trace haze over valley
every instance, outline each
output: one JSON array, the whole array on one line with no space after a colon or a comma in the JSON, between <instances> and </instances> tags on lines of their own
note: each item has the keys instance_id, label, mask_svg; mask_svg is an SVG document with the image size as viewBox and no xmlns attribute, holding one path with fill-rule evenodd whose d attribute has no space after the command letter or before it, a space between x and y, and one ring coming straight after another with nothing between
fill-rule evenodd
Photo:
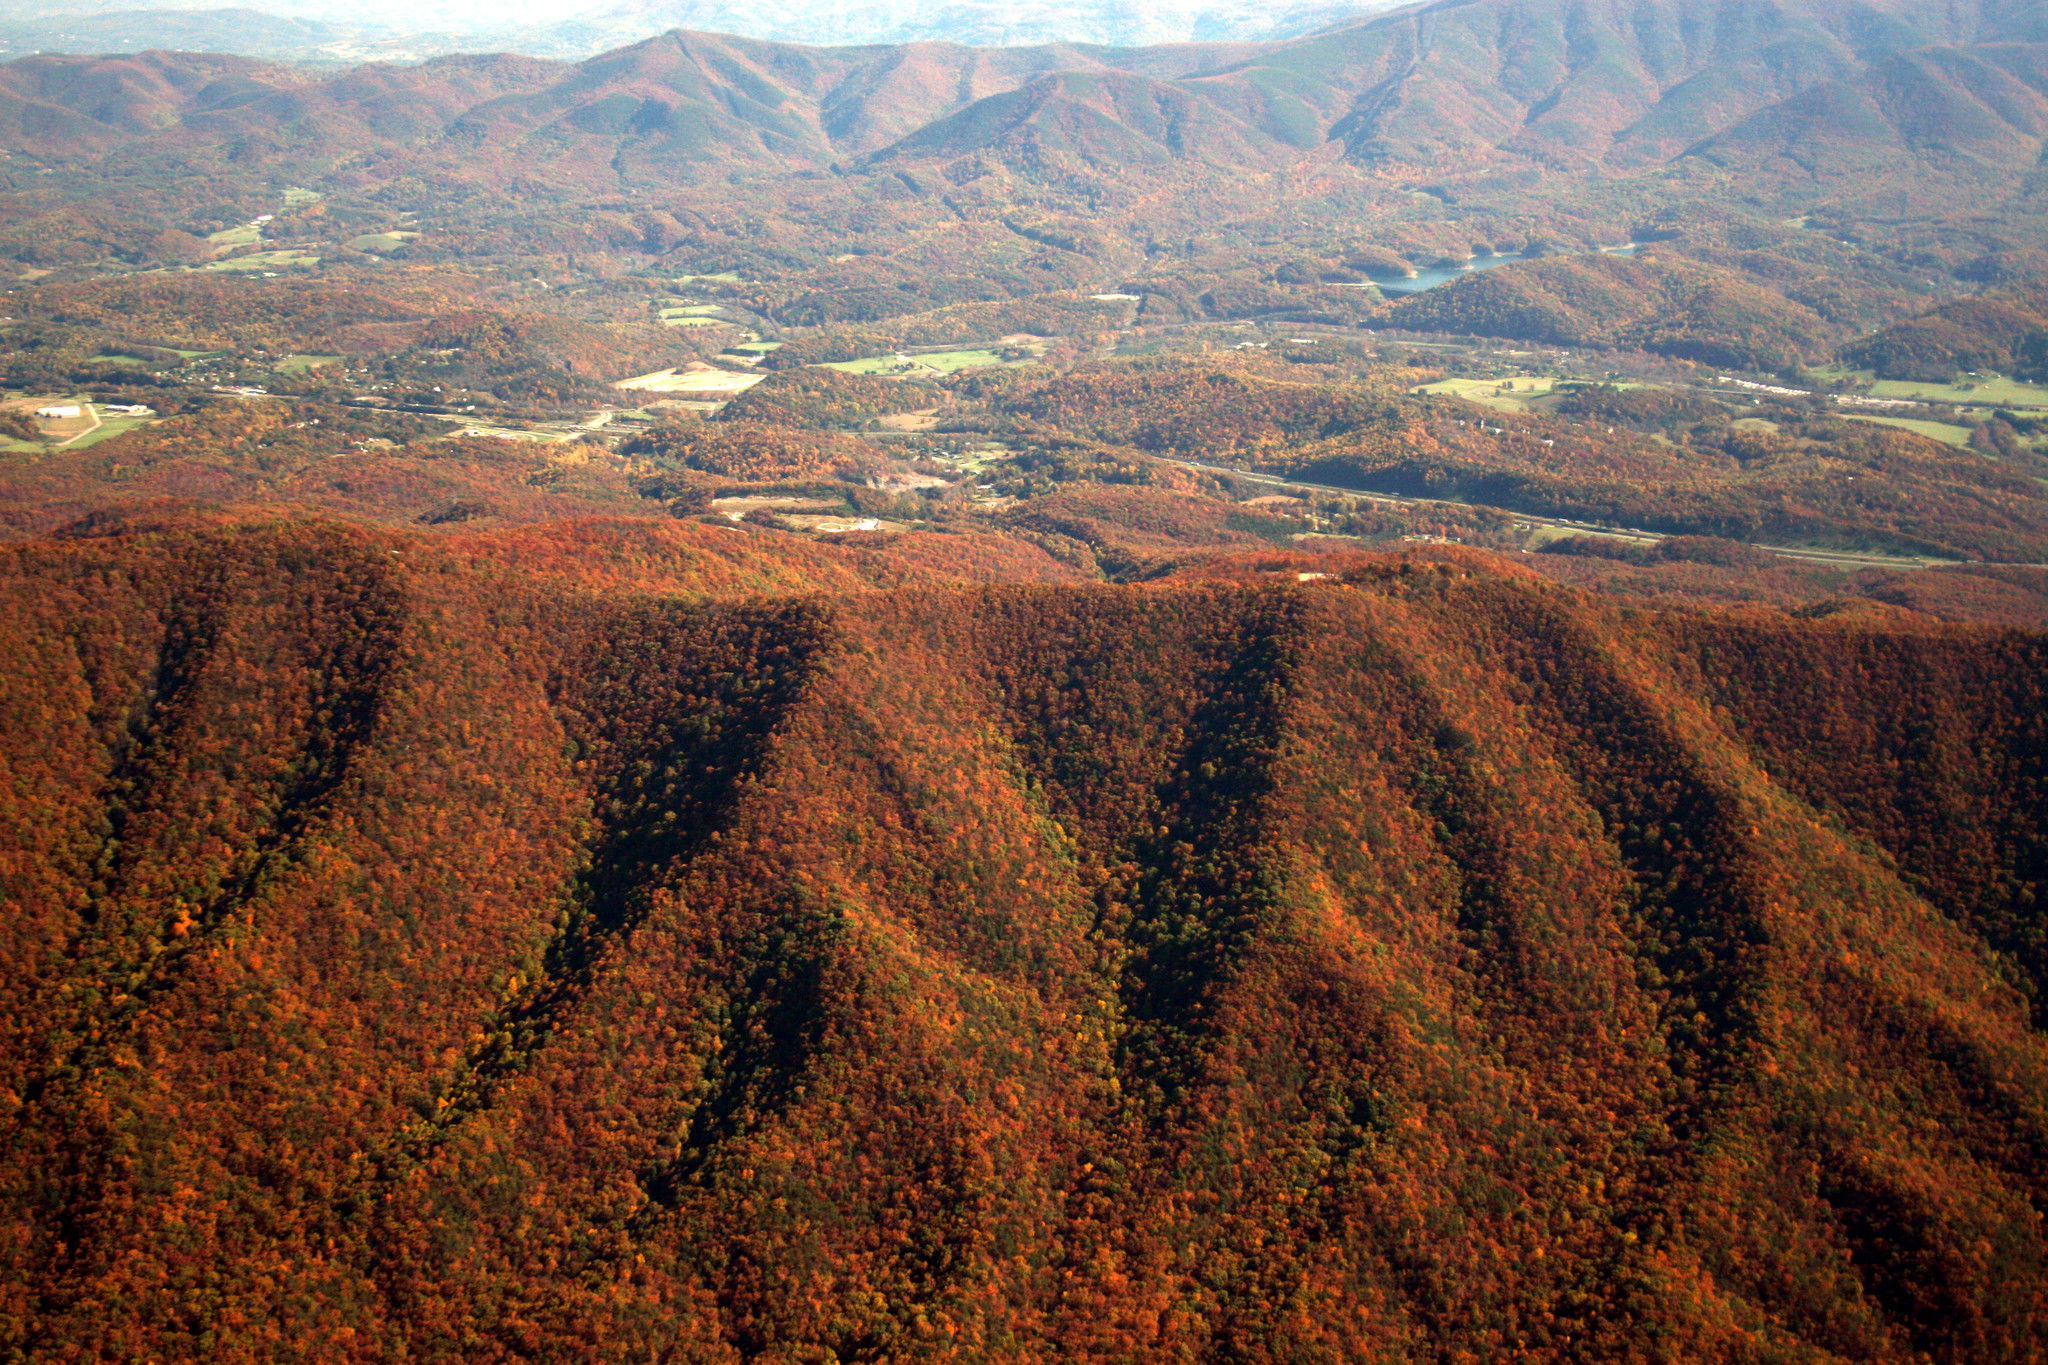
<instances>
[{"instance_id":1,"label":"haze over valley","mask_svg":"<svg viewBox=\"0 0 2048 1365\"><path fill-rule=\"evenodd\" d=\"M334 65L371 60L414 61L452 53L496 51L570 59L591 55L678 28L777 41L826 45L940 42L987 46L1063 43L1127 46L1192 42L1258 42L1293 37L1392 7L1383 0L1301 0L1269 5L1008 3L962 0L913 7L820 0L771 7L725 0L614 0L580 9L549 3L303 4L267 9L249 5L135 4L133 0L104 0L98 4L67 4L56 14L43 5L0 4L0 39L11 53L199 50Z\"/></svg>"}]
</instances>

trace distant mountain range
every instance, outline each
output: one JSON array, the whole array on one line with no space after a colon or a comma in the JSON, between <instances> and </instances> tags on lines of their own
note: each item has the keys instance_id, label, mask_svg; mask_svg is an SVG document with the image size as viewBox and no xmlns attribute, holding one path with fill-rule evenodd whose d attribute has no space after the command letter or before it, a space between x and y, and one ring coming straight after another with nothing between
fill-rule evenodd
<instances>
[{"instance_id":1,"label":"distant mountain range","mask_svg":"<svg viewBox=\"0 0 2048 1365\"><path fill-rule=\"evenodd\" d=\"M72 2L57 14L19 3L0 6L0 54L137 52L155 49L216 52L300 62L409 61L460 52L495 51L571 59L594 55L674 28L815 45L947 42L984 46L1078 43L1127 46L1190 42L1255 42L1287 39L1391 7L1389 0L1283 0L1278 4L1196 3L1083 5L1053 0L1014 4L977 0L918 6L887 5L860 0L769 6L727 0L618 0L564 16L561 7L431 5L292 5L288 14L247 7L152 7L123 0L104 5Z\"/></svg>"},{"instance_id":2,"label":"distant mountain range","mask_svg":"<svg viewBox=\"0 0 2048 1365\"><path fill-rule=\"evenodd\" d=\"M744 165L772 173L973 157L1038 174L1121 174L1150 164L1269 170L1320 155L1446 185L1530 186L1561 173L1627 174L1683 162L1708 179L1734 172L1851 196L1882 192L1909 166L1904 195L1941 183L1999 195L2028 186L2048 135L2048 7L1987 0L1932 7L1901 0L1762 6L1743 0L1560 4L1523 0L1455 0L1352 22L1281 42L1109 46L1060 43L991 48L932 43L817 47L677 30L571 64L511 55L447 57L412 66L369 66L328 78L231 56L35 56L0 66L0 143L71 168L90 153L191 156L231 148L235 167L283 166L300 178L386 161L473 181L512 174L609 185L662 185ZM250 32L275 45L321 36L317 21L247 21Z\"/></svg>"}]
</instances>

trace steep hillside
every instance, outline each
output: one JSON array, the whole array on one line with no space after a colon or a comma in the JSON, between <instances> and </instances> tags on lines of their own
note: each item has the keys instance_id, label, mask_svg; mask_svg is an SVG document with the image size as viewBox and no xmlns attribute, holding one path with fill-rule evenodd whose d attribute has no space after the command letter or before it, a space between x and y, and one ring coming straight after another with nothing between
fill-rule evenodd
<instances>
[{"instance_id":1,"label":"steep hillside","mask_svg":"<svg viewBox=\"0 0 2048 1365\"><path fill-rule=\"evenodd\" d=\"M1274 167L1298 152L1178 85L1125 74L1062 73L1043 77L1013 92L988 98L919 130L885 151L884 157L952 158L987 151L1024 170L1042 171L1063 166L1084 166L1101 171L1122 172L1181 158L1216 167Z\"/></svg>"},{"instance_id":2,"label":"steep hillside","mask_svg":"<svg viewBox=\"0 0 2048 1365\"><path fill-rule=\"evenodd\" d=\"M1771 371L1787 363L1821 358L1835 337L1827 324L1807 307L1735 273L1659 254L1634 259L1609 254L1540 260L1493 269L1396 302L1388 317L1393 326L1420 331L1503 337L1567 346L1628 347L1724 367Z\"/></svg>"},{"instance_id":3,"label":"steep hillside","mask_svg":"<svg viewBox=\"0 0 2048 1365\"><path fill-rule=\"evenodd\" d=\"M2048 1056L2040 1034L2043 654L2036 635L1617 612L1479 561L1354 560L1341 582L931 590L727 601L605 588L604 554L552 558L544 538L448 542L285 524L48 542L5 552L4 789L4 1278L6 1347L29 1358L294 1359L1411 1359L2029 1361L2043 1352Z\"/></svg>"},{"instance_id":4,"label":"steep hillside","mask_svg":"<svg viewBox=\"0 0 2048 1365\"><path fill-rule=\"evenodd\" d=\"M1592 160L1620 166L1668 159L1698 141L1703 134L1897 54L1935 45L2046 39L2037 10L1997 3L1931 8L1901 0L1862 6L1805 5L1761 7L1740 0L1554 5L1518 0L1455 0L1416 7L1278 49L1219 79L1282 87L1334 121L1330 131L1354 156L1424 168L1439 176L1505 156L1533 155L1559 165Z\"/></svg>"},{"instance_id":5,"label":"steep hillside","mask_svg":"<svg viewBox=\"0 0 2048 1365\"><path fill-rule=\"evenodd\" d=\"M1965 371L1987 370L2048 379L2048 289L2035 287L1958 300L1865 337L1844 350L1844 359L1857 366L1871 369L1881 378L1949 382Z\"/></svg>"},{"instance_id":6,"label":"steep hillside","mask_svg":"<svg viewBox=\"0 0 2048 1365\"><path fill-rule=\"evenodd\" d=\"M2036 43L1916 51L1894 56L1849 79L1829 81L1760 112L1692 148L1694 154L1717 165L1747 173L1772 172L1832 180L1848 176L1892 177L1901 164L1921 160L1946 183L1977 181L1989 187L2009 187L2038 164L2048 129L2048 46ZM1901 207L1931 207L1908 183L1899 185Z\"/></svg>"}]
</instances>

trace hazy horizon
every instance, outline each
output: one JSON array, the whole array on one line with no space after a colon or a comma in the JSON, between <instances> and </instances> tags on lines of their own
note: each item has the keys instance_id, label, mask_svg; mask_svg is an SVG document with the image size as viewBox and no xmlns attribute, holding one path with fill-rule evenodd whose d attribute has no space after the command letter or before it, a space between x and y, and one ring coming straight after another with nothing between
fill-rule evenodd
<instances>
[{"instance_id":1,"label":"hazy horizon","mask_svg":"<svg viewBox=\"0 0 2048 1365\"><path fill-rule=\"evenodd\" d=\"M137 0L68 0L59 12L15 0L0 4L0 50L10 57L42 52L117 52L159 48L219 51L303 61L409 60L462 51L509 51L549 57L584 57L680 27L757 39L825 45L855 45L937 41L996 47L1064 42L1124 46L1195 42L1256 42L1289 39L1357 16L1398 7L1390 0L1287 0L1271 5L1224 0L1132 4L1002 3L997 0L956 0L910 9L869 0L819 0L769 7L732 0L596 0L589 4L432 0L419 4L324 1L286 5Z\"/></svg>"}]
</instances>

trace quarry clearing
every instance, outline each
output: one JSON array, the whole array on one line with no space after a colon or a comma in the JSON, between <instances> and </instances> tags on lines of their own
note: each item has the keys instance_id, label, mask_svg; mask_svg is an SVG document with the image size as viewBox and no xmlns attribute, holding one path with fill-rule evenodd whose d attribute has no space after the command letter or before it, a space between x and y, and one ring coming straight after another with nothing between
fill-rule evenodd
<instances>
[{"instance_id":1,"label":"quarry clearing","mask_svg":"<svg viewBox=\"0 0 2048 1365\"><path fill-rule=\"evenodd\" d=\"M764 380L767 375L736 373L692 361L683 367L668 369L619 381L612 386L620 390L640 390L658 393L718 394L731 395L741 392Z\"/></svg>"}]
</instances>

